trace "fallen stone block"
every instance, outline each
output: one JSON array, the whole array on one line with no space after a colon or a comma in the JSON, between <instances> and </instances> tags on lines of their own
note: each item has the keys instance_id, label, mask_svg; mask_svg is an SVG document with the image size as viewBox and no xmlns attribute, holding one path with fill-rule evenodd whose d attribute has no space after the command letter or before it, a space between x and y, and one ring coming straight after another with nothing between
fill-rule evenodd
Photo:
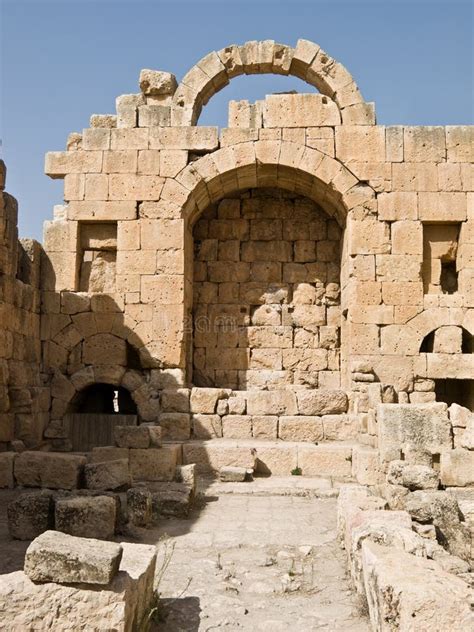
<instances>
[{"instance_id":1,"label":"fallen stone block","mask_svg":"<svg viewBox=\"0 0 474 632\"><path fill-rule=\"evenodd\" d=\"M426 491L417 491L410 494L405 501L405 507L413 519L421 523L431 523L436 527L437 539L450 553L467 561L470 556L471 539L469 529L461 520L462 515L456 497L444 491Z\"/></svg>"},{"instance_id":2,"label":"fallen stone block","mask_svg":"<svg viewBox=\"0 0 474 632\"><path fill-rule=\"evenodd\" d=\"M474 614L471 608L473 595L467 584L460 579L443 571L436 562L415 556L390 547L385 547L366 540L362 546L362 560L365 588L371 623L374 630L387 631L396 629L401 630L437 630L450 631L471 629L474 625Z\"/></svg>"},{"instance_id":3,"label":"fallen stone block","mask_svg":"<svg viewBox=\"0 0 474 632\"><path fill-rule=\"evenodd\" d=\"M8 530L12 538L23 540L32 540L41 534L54 526L54 514L52 498L52 494L46 492L32 493L24 493L9 503L7 508Z\"/></svg>"},{"instance_id":4,"label":"fallen stone block","mask_svg":"<svg viewBox=\"0 0 474 632\"><path fill-rule=\"evenodd\" d=\"M119 569L119 574L126 573L133 582L133 595L136 599L136 609L135 609L133 630L145 630L148 628L146 618L150 614L150 609L154 604L154 582L157 550L155 546L123 542L121 545L123 550L122 557Z\"/></svg>"},{"instance_id":5,"label":"fallen stone block","mask_svg":"<svg viewBox=\"0 0 474 632\"><path fill-rule=\"evenodd\" d=\"M27 451L18 455L14 463L14 474L17 484L27 487L43 487L53 489L73 489L78 487L83 467L87 460L85 456L59 453L37 452Z\"/></svg>"},{"instance_id":6,"label":"fallen stone block","mask_svg":"<svg viewBox=\"0 0 474 632\"><path fill-rule=\"evenodd\" d=\"M76 497L55 500L55 526L56 530L72 536L87 538L108 539L114 536L117 517L117 507L115 499L109 496L96 496L92 497Z\"/></svg>"},{"instance_id":7,"label":"fallen stone block","mask_svg":"<svg viewBox=\"0 0 474 632\"><path fill-rule=\"evenodd\" d=\"M248 470L246 468L238 467L227 466L220 469L219 473L219 477L222 482L242 482L246 480Z\"/></svg>"},{"instance_id":8,"label":"fallen stone block","mask_svg":"<svg viewBox=\"0 0 474 632\"><path fill-rule=\"evenodd\" d=\"M0 454L0 488L14 488L14 480L13 471L14 461L16 456L16 452L4 452Z\"/></svg>"},{"instance_id":9,"label":"fallen stone block","mask_svg":"<svg viewBox=\"0 0 474 632\"><path fill-rule=\"evenodd\" d=\"M142 449L130 449L130 470L133 482L140 481L172 481L175 475L176 466L181 462L181 445L168 444L159 449L152 450Z\"/></svg>"},{"instance_id":10,"label":"fallen stone block","mask_svg":"<svg viewBox=\"0 0 474 632\"><path fill-rule=\"evenodd\" d=\"M114 439L117 446L123 448L147 449L150 445L150 434L147 426L143 425L138 426L114 426Z\"/></svg>"},{"instance_id":11,"label":"fallen stone block","mask_svg":"<svg viewBox=\"0 0 474 632\"><path fill-rule=\"evenodd\" d=\"M145 527L150 524L152 517L152 496L150 491L145 487L135 487L127 490L127 501L128 519L130 523L136 526Z\"/></svg>"},{"instance_id":12,"label":"fallen stone block","mask_svg":"<svg viewBox=\"0 0 474 632\"><path fill-rule=\"evenodd\" d=\"M461 449L447 450L442 452L440 462L440 476L442 484L446 486L462 487L466 487L470 485L474 485L474 451Z\"/></svg>"},{"instance_id":13,"label":"fallen stone block","mask_svg":"<svg viewBox=\"0 0 474 632\"><path fill-rule=\"evenodd\" d=\"M122 554L122 546L111 542L104 542L92 539L76 537L56 531L47 531L35 539L26 550L24 569L25 573L32 581L43 582L52 581L58 583L79 583L108 585L118 571Z\"/></svg>"},{"instance_id":14,"label":"fallen stone block","mask_svg":"<svg viewBox=\"0 0 474 632\"><path fill-rule=\"evenodd\" d=\"M404 509L405 507L404 503L410 492L408 489L400 485L393 485L385 483L374 486L374 493L379 495L387 501L388 508L394 510Z\"/></svg>"},{"instance_id":15,"label":"fallen stone block","mask_svg":"<svg viewBox=\"0 0 474 632\"><path fill-rule=\"evenodd\" d=\"M131 632L144 629L147 614L153 603L153 583L156 561L156 549L152 546L138 544L122 543L123 551L119 571L108 586L100 585L64 585L50 582L46 583L34 583L21 571L0 576L0 612L2 616L2 625L9 630L113 630L117 632Z\"/></svg>"},{"instance_id":16,"label":"fallen stone block","mask_svg":"<svg viewBox=\"0 0 474 632\"><path fill-rule=\"evenodd\" d=\"M131 479L129 469L129 459L125 459L87 464L84 467L84 472L85 484L88 489L95 490L112 490L124 488L130 485Z\"/></svg>"},{"instance_id":17,"label":"fallen stone block","mask_svg":"<svg viewBox=\"0 0 474 632\"><path fill-rule=\"evenodd\" d=\"M347 537L347 551L350 572L354 586L359 594L364 594L364 586L361 553L361 548L364 541L368 539L387 546L389 545L417 556L426 556L426 541L411 529L411 520L407 512L399 511L370 510L360 512L351 516Z\"/></svg>"},{"instance_id":18,"label":"fallen stone block","mask_svg":"<svg viewBox=\"0 0 474 632\"><path fill-rule=\"evenodd\" d=\"M387 482L396 485L401 485L407 488L411 491L426 489L437 489L439 485L439 475L433 468L422 465L412 465L400 460L390 462L387 474Z\"/></svg>"},{"instance_id":19,"label":"fallen stone block","mask_svg":"<svg viewBox=\"0 0 474 632\"><path fill-rule=\"evenodd\" d=\"M90 453L89 462L92 463L97 463L111 461L115 461L121 459L129 459L129 448L121 448L113 446L102 446L100 447L94 447Z\"/></svg>"},{"instance_id":20,"label":"fallen stone block","mask_svg":"<svg viewBox=\"0 0 474 632\"><path fill-rule=\"evenodd\" d=\"M184 518L188 516L192 502L191 489L186 485L174 482L168 483L154 484L151 486L152 502L152 514L154 520L158 520L162 516L170 516Z\"/></svg>"}]
</instances>

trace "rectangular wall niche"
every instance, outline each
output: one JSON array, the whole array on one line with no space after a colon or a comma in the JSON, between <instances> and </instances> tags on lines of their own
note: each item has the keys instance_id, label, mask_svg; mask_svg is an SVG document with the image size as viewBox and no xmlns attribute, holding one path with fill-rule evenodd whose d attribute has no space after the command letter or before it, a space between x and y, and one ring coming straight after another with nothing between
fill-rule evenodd
<instances>
[{"instance_id":1,"label":"rectangular wall niche","mask_svg":"<svg viewBox=\"0 0 474 632\"><path fill-rule=\"evenodd\" d=\"M108 223L81 223L80 228L80 235L81 255L79 275L79 291L84 292L110 293L115 292L117 241L117 222Z\"/></svg>"},{"instance_id":2,"label":"rectangular wall niche","mask_svg":"<svg viewBox=\"0 0 474 632\"><path fill-rule=\"evenodd\" d=\"M460 228L460 223L445 223L441 224L423 224L423 271L424 293L429 294L452 294L458 291L458 280L457 257Z\"/></svg>"}]
</instances>

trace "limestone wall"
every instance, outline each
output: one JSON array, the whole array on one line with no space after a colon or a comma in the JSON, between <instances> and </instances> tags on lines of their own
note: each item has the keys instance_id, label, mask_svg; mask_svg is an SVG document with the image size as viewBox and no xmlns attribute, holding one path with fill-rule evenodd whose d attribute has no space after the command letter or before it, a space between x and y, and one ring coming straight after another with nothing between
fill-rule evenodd
<instances>
[{"instance_id":1,"label":"limestone wall","mask_svg":"<svg viewBox=\"0 0 474 632\"><path fill-rule=\"evenodd\" d=\"M307 198L277 189L254 189L233 198L227 198L205 211L194 227L195 251L194 278L194 357L193 384L200 386L217 386L227 388L273 388L295 385L326 388L340 387L339 340L340 307L340 244L341 230L336 221L329 218L319 206Z\"/></svg>"},{"instance_id":2,"label":"limestone wall","mask_svg":"<svg viewBox=\"0 0 474 632\"><path fill-rule=\"evenodd\" d=\"M65 178L65 205L55 209L55 219L44 226L47 263L43 269L43 359L46 372L66 376L98 367L87 350L89 337L109 333L130 343L140 355L141 377L155 384L170 381L174 387L192 383L193 354L196 381L248 388L273 388L283 383L296 387L331 387L340 376L341 386L351 394L351 410L366 413L380 400L420 403L451 394L474 378L472 359L473 307L473 128L465 126L408 127L376 125L373 104L364 101L349 72L314 44L300 39L295 49L268 42L232 46L204 57L178 85L170 73L146 70L141 74L140 93L117 98L117 115L92 115L90 128L70 136L66 151L47 154L46 171L52 178ZM299 292L295 284L315 284L314 279L301 280L295 270L335 263L324 259L322 241L316 240L315 261L296 261L300 248L314 252L310 221L293 240L279 236L279 216L272 219L273 239L222 238L199 232L213 212L218 222L229 199L242 198L238 216L225 219L231 236L248 220L242 215L248 192L272 188L308 199L330 217L327 226L340 226L340 276L324 282L326 302L330 283L339 284L341 298L330 298L324 316L317 302L295 305L294 297L318 289L318 283ZM201 107L235 75L270 72L299 76L321 92L305 95L272 95L260 104L232 104L229 129L196 126ZM269 282L291 284L293 305L283 302L280 323L257 325L255 305L249 300L233 304L222 292L238 289L251 282L259 263L278 272ZM248 339L229 348L203 339L192 318L193 302L196 316L211 304L213 314L239 304L250 311L237 313ZM291 327L291 347L274 347L267 343L270 327ZM320 337L311 348L295 346L307 336L298 323L298 310ZM339 330L340 352L320 339ZM255 243L261 241L264 261L251 261ZM83 296L80 309L67 307L73 296ZM285 305L292 308L291 325L283 319ZM231 241L241 241L238 257L232 250ZM245 385L240 382L239 371L245 371ZM291 268L297 276L284 278Z\"/></svg>"},{"instance_id":3,"label":"limestone wall","mask_svg":"<svg viewBox=\"0 0 474 632\"><path fill-rule=\"evenodd\" d=\"M0 450L5 449L16 439L22 440L29 447L37 446L42 439L43 430L48 420L49 402L49 389L43 387L40 371L41 361L40 330L40 293L39 288L41 245L31 240L18 240L17 217L17 201L4 190L6 171L4 163L0 160L0 368Z\"/></svg>"}]
</instances>

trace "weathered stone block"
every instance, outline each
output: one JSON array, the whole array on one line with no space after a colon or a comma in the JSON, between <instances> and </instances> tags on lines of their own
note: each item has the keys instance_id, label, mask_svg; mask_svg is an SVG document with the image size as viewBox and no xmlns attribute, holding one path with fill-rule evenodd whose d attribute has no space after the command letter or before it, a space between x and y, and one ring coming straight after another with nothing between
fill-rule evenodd
<instances>
[{"instance_id":1,"label":"weathered stone block","mask_svg":"<svg viewBox=\"0 0 474 632\"><path fill-rule=\"evenodd\" d=\"M194 414L192 417L193 438L198 439L209 439L221 437L223 436L222 431L222 424L221 417L217 415Z\"/></svg>"},{"instance_id":2,"label":"weathered stone block","mask_svg":"<svg viewBox=\"0 0 474 632\"><path fill-rule=\"evenodd\" d=\"M318 94L287 94L285 95L270 95L266 96L263 106L263 121L264 127L269 128L289 127L290 128L340 125L340 115L339 110L335 102L325 96Z\"/></svg>"},{"instance_id":3,"label":"weathered stone block","mask_svg":"<svg viewBox=\"0 0 474 632\"><path fill-rule=\"evenodd\" d=\"M437 489L439 484L439 476L437 472L430 467L423 465L410 464L404 461L395 460L390 463L387 474L387 482L394 485L401 485L413 491L423 489Z\"/></svg>"},{"instance_id":4,"label":"weathered stone block","mask_svg":"<svg viewBox=\"0 0 474 632\"><path fill-rule=\"evenodd\" d=\"M331 445L326 445L322 444L315 446L303 446L298 449L298 467L301 468L303 476L314 476L331 477L343 479L351 477L352 469L352 448L347 446Z\"/></svg>"},{"instance_id":5,"label":"weathered stone block","mask_svg":"<svg viewBox=\"0 0 474 632\"><path fill-rule=\"evenodd\" d=\"M226 415L222 417L222 432L224 438L233 439L249 439L252 435L252 417L245 415Z\"/></svg>"},{"instance_id":6,"label":"weathered stone block","mask_svg":"<svg viewBox=\"0 0 474 632\"><path fill-rule=\"evenodd\" d=\"M278 426L278 437L285 441L317 442L323 440L323 423L321 417L315 416L310 416L300 415L298 416L280 416Z\"/></svg>"},{"instance_id":7,"label":"weathered stone block","mask_svg":"<svg viewBox=\"0 0 474 632\"><path fill-rule=\"evenodd\" d=\"M128 459L129 455L129 448L121 448L113 446L101 446L97 447L93 447L91 454L90 452L89 463L100 463L119 460Z\"/></svg>"},{"instance_id":8,"label":"weathered stone block","mask_svg":"<svg viewBox=\"0 0 474 632\"><path fill-rule=\"evenodd\" d=\"M26 552L24 570L26 575L32 580L38 582L75 583L108 585L117 573L119 568L122 555L122 547L118 544L110 542L102 542L75 537L54 531L48 531L38 537L31 543Z\"/></svg>"},{"instance_id":9,"label":"weathered stone block","mask_svg":"<svg viewBox=\"0 0 474 632\"><path fill-rule=\"evenodd\" d=\"M191 430L191 417L189 413L171 412L173 413L161 413L159 416L159 423L162 430L162 436L165 441L174 440L185 440L190 438Z\"/></svg>"},{"instance_id":10,"label":"weathered stone block","mask_svg":"<svg viewBox=\"0 0 474 632\"><path fill-rule=\"evenodd\" d=\"M144 449L150 447L150 435L148 426L142 425L138 426L114 426L114 436L117 446L121 448L137 448Z\"/></svg>"},{"instance_id":11,"label":"weathered stone block","mask_svg":"<svg viewBox=\"0 0 474 632\"><path fill-rule=\"evenodd\" d=\"M181 446L168 444L159 449L152 450L140 449L130 449L130 469L133 481L171 481L174 477L176 466L181 462Z\"/></svg>"},{"instance_id":12,"label":"weathered stone block","mask_svg":"<svg viewBox=\"0 0 474 632\"><path fill-rule=\"evenodd\" d=\"M440 474L442 485L449 486L464 487L474 484L474 451L459 448L452 450L443 450L441 453L441 467Z\"/></svg>"},{"instance_id":13,"label":"weathered stone block","mask_svg":"<svg viewBox=\"0 0 474 632\"><path fill-rule=\"evenodd\" d=\"M236 467L228 466L220 469L219 473L219 477L222 482L241 482L245 481L247 474L247 469L242 467Z\"/></svg>"},{"instance_id":14,"label":"weathered stone block","mask_svg":"<svg viewBox=\"0 0 474 632\"><path fill-rule=\"evenodd\" d=\"M194 463L199 473L205 473L218 472L223 466L233 466L244 467L250 469L255 467L255 456L254 451L249 443L244 441L242 443L223 439L217 443L214 441L194 441L183 444L183 462L187 464Z\"/></svg>"},{"instance_id":15,"label":"weathered stone block","mask_svg":"<svg viewBox=\"0 0 474 632\"><path fill-rule=\"evenodd\" d=\"M15 452L4 452L0 454L0 488L10 487L10 488L14 487L13 467L16 454Z\"/></svg>"},{"instance_id":16,"label":"weathered stone block","mask_svg":"<svg viewBox=\"0 0 474 632\"><path fill-rule=\"evenodd\" d=\"M323 391L321 390L301 390L297 392L298 408L299 414L306 415L322 415L343 413L347 411L348 401L346 393L342 391L334 390Z\"/></svg>"},{"instance_id":17,"label":"weathered stone block","mask_svg":"<svg viewBox=\"0 0 474 632\"><path fill-rule=\"evenodd\" d=\"M87 464L84 467L85 484L88 489L99 490L113 490L125 487L130 484L129 462L128 457L124 459L111 460L104 462L99 462Z\"/></svg>"},{"instance_id":18,"label":"weathered stone block","mask_svg":"<svg viewBox=\"0 0 474 632\"><path fill-rule=\"evenodd\" d=\"M26 493L22 494L12 501L7 507L8 525L8 530L12 538L22 540L31 540L54 526L54 517L52 495L48 492L42 492L40 493Z\"/></svg>"},{"instance_id":19,"label":"weathered stone block","mask_svg":"<svg viewBox=\"0 0 474 632\"><path fill-rule=\"evenodd\" d=\"M136 526L145 527L149 525L152 519L152 495L150 491L144 487L135 487L127 490L127 506L129 522Z\"/></svg>"},{"instance_id":20,"label":"weathered stone block","mask_svg":"<svg viewBox=\"0 0 474 632\"><path fill-rule=\"evenodd\" d=\"M26 487L45 487L53 489L72 489L77 487L82 470L86 462L86 457L78 455L40 452L30 452L26 451L15 458L14 473L17 483Z\"/></svg>"},{"instance_id":21,"label":"weathered stone block","mask_svg":"<svg viewBox=\"0 0 474 632\"><path fill-rule=\"evenodd\" d=\"M284 442L269 442L259 445L255 452L255 472L264 475L289 476L298 466L298 449L296 443Z\"/></svg>"},{"instance_id":22,"label":"weathered stone block","mask_svg":"<svg viewBox=\"0 0 474 632\"><path fill-rule=\"evenodd\" d=\"M271 392L257 391L249 391L247 399L247 411L249 415L255 415L259 416L266 415L292 415L297 414L297 406L295 393L289 390L276 390Z\"/></svg>"},{"instance_id":23,"label":"weathered stone block","mask_svg":"<svg viewBox=\"0 0 474 632\"><path fill-rule=\"evenodd\" d=\"M55 503L55 530L75 536L85 538L91 538L108 539L112 538L115 532L116 516L116 512L117 504L115 499L109 496L101 496L85 497L81 497L58 499Z\"/></svg>"},{"instance_id":24,"label":"weathered stone block","mask_svg":"<svg viewBox=\"0 0 474 632\"><path fill-rule=\"evenodd\" d=\"M86 627L94 629L112 629L118 632L128 632L142 627L148 610L152 605L156 552L155 547L136 544L122 543L123 552L118 574L114 578L109 586L94 587L89 585L63 585L51 582L45 583L34 583L21 571L1 576L0 581L0 606L3 624L12 630L22 630L32 626L36 629L80 629Z\"/></svg>"},{"instance_id":25,"label":"weathered stone block","mask_svg":"<svg viewBox=\"0 0 474 632\"><path fill-rule=\"evenodd\" d=\"M405 446L410 446L425 450L431 454L438 454L451 447L452 442L449 418L447 414L447 405L443 403L436 403L432 404L382 404L378 406L377 415L379 430L379 441L380 457L382 461L389 461L400 458L400 450Z\"/></svg>"},{"instance_id":26,"label":"weathered stone block","mask_svg":"<svg viewBox=\"0 0 474 632\"><path fill-rule=\"evenodd\" d=\"M263 416L252 416L252 435L254 438L265 439L277 439L278 429L278 417L275 415L267 415Z\"/></svg>"},{"instance_id":27,"label":"weathered stone block","mask_svg":"<svg viewBox=\"0 0 474 632\"><path fill-rule=\"evenodd\" d=\"M463 629L472 625L472 613L469 606L471 592L465 582L449 573L443 572L437 563L390 547L385 547L367 540L362 543L362 563L365 587L371 622L374 629L381 630L385 628L388 620L396 620L400 630L413 628L413 622L416 617L416 628L427 629L432 627L436 618L435 626L441 629Z\"/></svg>"}]
</instances>

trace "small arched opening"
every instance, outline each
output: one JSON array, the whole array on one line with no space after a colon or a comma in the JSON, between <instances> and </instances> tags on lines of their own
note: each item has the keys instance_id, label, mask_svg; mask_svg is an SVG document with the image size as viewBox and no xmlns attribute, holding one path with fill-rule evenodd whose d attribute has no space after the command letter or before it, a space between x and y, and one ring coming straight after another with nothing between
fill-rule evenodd
<instances>
[{"instance_id":1,"label":"small arched opening","mask_svg":"<svg viewBox=\"0 0 474 632\"><path fill-rule=\"evenodd\" d=\"M104 383L94 383L87 386L77 393L69 405L69 413L64 418L73 450L82 451L89 451L94 447L114 445L114 430L115 426L138 425L138 415L137 406L130 392L125 387Z\"/></svg>"},{"instance_id":2,"label":"small arched opening","mask_svg":"<svg viewBox=\"0 0 474 632\"><path fill-rule=\"evenodd\" d=\"M125 415L137 415L137 407L129 391L123 387L102 383L95 383L85 388L79 392L71 403L71 412L90 414L94 413L112 415L116 414Z\"/></svg>"}]
</instances>

